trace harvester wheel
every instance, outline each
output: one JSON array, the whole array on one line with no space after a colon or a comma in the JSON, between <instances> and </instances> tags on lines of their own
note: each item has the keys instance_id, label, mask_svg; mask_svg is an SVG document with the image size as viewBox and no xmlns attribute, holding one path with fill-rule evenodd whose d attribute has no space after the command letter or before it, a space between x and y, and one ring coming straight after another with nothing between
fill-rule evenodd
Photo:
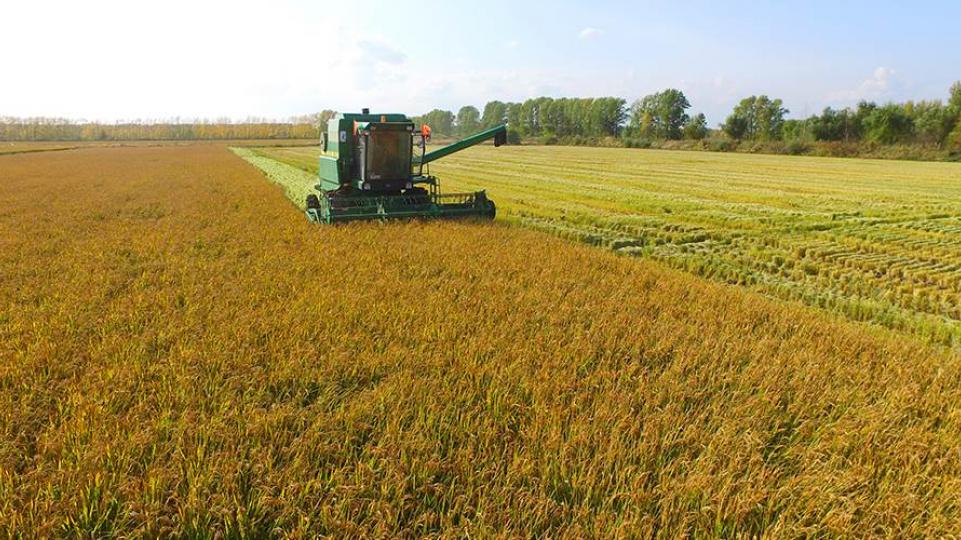
<instances>
[{"instance_id":1,"label":"harvester wheel","mask_svg":"<svg viewBox=\"0 0 961 540\"><path fill-rule=\"evenodd\" d=\"M404 194L412 204L429 204L431 200L429 193L426 189L419 187L415 187L405 191Z\"/></svg>"},{"instance_id":2,"label":"harvester wheel","mask_svg":"<svg viewBox=\"0 0 961 540\"><path fill-rule=\"evenodd\" d=\"M486 215L490 220L494 220L496 216L496 206L493 201L488 199L487 201Z\"/></svg>"},{"instance_id":3,"label":"harvester wheel","mask_svg":"<svg viewBox=\"0 0 961 540\"><path fill-rule=\"evenodd\" d=\"M312 209L320 209L320 204L318 196L315 194L309 194L306 198L306 204L307 208Z\"/></svg>"}]
</instances>

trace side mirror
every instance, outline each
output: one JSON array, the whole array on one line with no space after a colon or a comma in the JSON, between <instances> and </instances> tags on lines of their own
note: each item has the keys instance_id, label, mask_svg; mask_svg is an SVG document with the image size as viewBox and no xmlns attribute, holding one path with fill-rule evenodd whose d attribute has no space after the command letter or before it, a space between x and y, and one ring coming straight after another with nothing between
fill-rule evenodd
<instances>
[{"instance_id":1,"label":"side mirror","mask_svg":"<svg viewBox=\"0 0 961 540\"><path fill-rule=\"evenodd\" d=\"M498 147L507 143L507 134L506 130L496 133L494 139L494 147Z\"/></svg>"},{"instance_id":2,"label":"side mirror","mask_svg":"<svg viewBox=\"0 0 961 540\"><path fill-rule=\"evenodd\" d=\"M327 152L328 146L328 134L325 130L325 132L321 133L321 148L323 152Z\"/></svg>"}]
</instances>

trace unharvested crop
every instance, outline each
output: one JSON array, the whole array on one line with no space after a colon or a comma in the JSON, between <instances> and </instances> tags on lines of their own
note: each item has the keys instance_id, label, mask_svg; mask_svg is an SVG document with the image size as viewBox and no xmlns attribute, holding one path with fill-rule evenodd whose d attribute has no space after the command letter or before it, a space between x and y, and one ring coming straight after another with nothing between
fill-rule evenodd
<instances>
[{"instance_id":1,"label":"unharvested crop","mask_svg":"<svg viewBox=\"0 0 961 540\"><path fill-rule=\"evenodd\" d=\"M838 312L853 320L871 322L906 331L938 344L961 345L961 164L722 154L591 148L529 147L479 147L436 162L432 168L450 190L488 189L502 216L540 230L610 248L624 254L651 258L702 276ZM268 149L262 153L305 169L315 163L316 149Z\"/></svg>"},{"instance_id":2,"label":"unharvested crop","mask_svg":"<svg viewBox=\"0 0 961 540\"><path fill-rule=\"evenodd\" d=\"M10 535L242 536L445 537L532 536L571 537L806 535L946 536L961 529L961 364L958 357L881 330L838 321L817 311L714 283L643 260L629 259L518 227L477 223L372 223L320 228L307 222L258 171L225 149L209 145L183 148L98 148L0 157L0 530Z\"/></svg>"}]
</instances>

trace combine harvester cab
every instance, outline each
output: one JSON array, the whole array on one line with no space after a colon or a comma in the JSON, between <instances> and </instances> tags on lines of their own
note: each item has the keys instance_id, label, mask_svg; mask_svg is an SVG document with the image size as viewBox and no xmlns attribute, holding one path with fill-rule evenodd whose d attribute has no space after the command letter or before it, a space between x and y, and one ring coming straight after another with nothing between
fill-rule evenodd
<instances>
[{"instance_id":1,"label":"combine harvester cab","mask_svg":"<svg viewBox=\"0 0 961 540\"><path fill-rule=\"evenodd\" d=\"M430 137L430 129L426 125L416 130L413 122L403 114L371 114L365 109L361 114L341 113L328 121L327 129L321 136L322 155L319 159L319 182L316 187L319 193L306 196L306 214L310 220L319 223L332 223L359 220L384 220L394 218L443 218L476 217L494 219L496 212L494 202L488 199L485 192L440 194L438 179L425 172L425 164L491 139L497 147L506 142L507 127L502 124L431 152L426 152L426 144Z\"/></svg>"}]
</instances>

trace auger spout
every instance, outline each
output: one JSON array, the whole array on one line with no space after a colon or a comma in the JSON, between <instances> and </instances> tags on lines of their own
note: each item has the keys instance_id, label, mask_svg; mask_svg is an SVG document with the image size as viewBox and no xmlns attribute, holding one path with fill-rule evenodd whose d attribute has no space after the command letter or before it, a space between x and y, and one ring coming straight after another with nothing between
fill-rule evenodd
<instances>
[{"instance_id":1,"label":"auger spout","mask_svg":"<svg viewBox=\"0 0 961 540\"><path fill-rule=\"evenodd\" d=\"M500 146L506 143L507 126L502 124L498 126L485 130L449 145L427 153L422 156L414 156L414 164L426 164L493 138L495 146Z\"/></svg>"}]
</instances>

